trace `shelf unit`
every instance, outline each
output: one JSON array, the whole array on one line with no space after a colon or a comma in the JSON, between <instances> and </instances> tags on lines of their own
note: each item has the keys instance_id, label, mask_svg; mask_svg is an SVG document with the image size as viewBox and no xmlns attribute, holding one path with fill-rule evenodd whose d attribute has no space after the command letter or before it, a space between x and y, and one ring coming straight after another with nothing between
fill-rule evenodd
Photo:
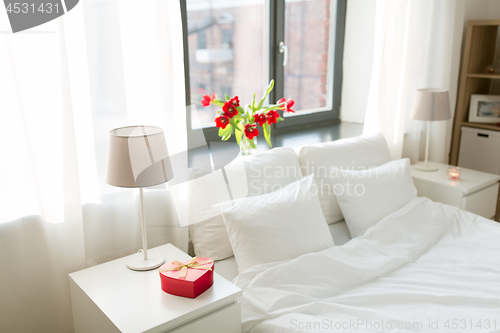
<instances>
[{"instance_id":1,"label":"shelf unit","mask_svg":"<svg viewBox=\"0 0 500 333\"><path fill-rule=\"evenodd\" d=\"M498 74L493 74L479 73L476 73L472 74L467 74L467 78L475 78L492 79L500 79L500 75Z\"/></svg>"},{"instance_id":2,"label":"shelf unit","mask_svg":"<svg viewBox=\"0 0 500 333\"><path fill-rule=\"evenodd\" d=\"M500 74L493 74L483 73L487 66L495 63L495 54L497 43L498 32L500 25L500 20L472 20L467 22L467 32L462 60L456 108L450 153L450 164L457 165L461 134L461 128L464 126L485 129L489 130L500 131L500 127L495 124L475 123L468 122L470 98L472 94L490 94L491 87L494 80L500 80ZM500 81L495 83L500 85Z\"/></svg>"},{"instance_id":3,"label":"shelf unit","mask_svg":"<svg viewBox=\"0 0 500 333\"><path fill-rule=\"evenodd\" d=\"M462 126L477 128L491 130L498 131L500 128L495 124L480 123L462 122L461 125Z\"/></svg>"}]
</instances>

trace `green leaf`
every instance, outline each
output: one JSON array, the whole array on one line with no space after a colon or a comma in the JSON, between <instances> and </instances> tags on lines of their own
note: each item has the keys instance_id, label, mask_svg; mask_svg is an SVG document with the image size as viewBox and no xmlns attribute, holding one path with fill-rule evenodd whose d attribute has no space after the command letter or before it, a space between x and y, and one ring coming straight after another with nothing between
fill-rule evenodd
<instances>
[{"instance_id":1,"label":"green leaf","mask_svg":"<svg viewBox=\"0 0 500 333\"><path fill-rule=\"evenodd\" d=\"M211 103L216 105L220 107L223 107L224 104L225 103L219 100L213 100Z\"/></svg>"},{"instance_id":2,"label":"green leaf","mask_svg":"<svg viewBox=\"0 0 500 333\"><path fill-rule=\"evenodd\" d=\"M263 127L264 131L264 136L270 148L272 148L271 137L271 128L269 124L268 123L264 123Z\"/></svg>"},{"instance_id":3,"label":"green leaf","mask_svg":"<svg viewBox=\"0 0 500 333\"><path fill-rule=\"evenodd\" d=\"M285 119L283 117L279 117L278 119L277 117L277 122L283 121Z\"/></svg>"},{"instance_id":4,"label":"green leaf","mask_svg":"<svg viewBox=\"0 0 500 333\"><path fill-rule=\"evenodd\" d=\"M248 140L251 147L255 149L257 148L255 143L253 139L252 140Z\"/></svg>"},{"instance_id":5,"label":"green leaf","mask_svg":"<svg viewBox=\"0 0 500 333\"><path fill-rule=\"evenodd\" d=\"M252 110L255 111L257 105L256 104L256 93L254 93L253 98L252 106Z\"/></svg>"},{"instance_id":6,"label":"green leaf","mask_svg":"<svg viewBox=\"0 0 500 333\"><path fill-rule=\"evenodd\" d=\"M266 95L264 95L255 109L258 110L260 110L266 97L268 96Z\"/></svg>"},{"instance_id":7,"label":"green leaf","mask_svg":"<svg viewBox=\"0 0 500 333\"><path fill-rule=\"evenodd\" d=\"M229 101L230 99L226 93L225 95L226 101Z\"/></svg>"},{"instance_id":8,"label":"green leaf","mask_svg":"<svg viewBox=\"0 0 500 333\"><path fill-rule=\"evenodd\" d=\"M271 80L266 90L267 90L267 94L269 94L272 90L274 87L274 80Z\"/></svg>"},{"instance_id":9,"label":"green leaf","mask_svg":"<svg viewBox=\"0 0 500 333\"><path fill-rule=\"evenodd\" d=\"M243 132L244 131L241 131L238 129L237 130L236 128L235 133L236 140L238 144L239 146L242 138Z\"/></svg>"},{"instance_id":10,"label":"green leaf","mask_svg":"<svg viewBox=\"0 0 500 333\"><path fill-rule=\"evenodd\" d=\"M277 109L281 107L283 107L283 103L279 103L281 104L270 104L264 108L271 109Z\"/></svg>"},{"instance_id":11,"label":"green leaf","mask_svg":"<svg viewBox=\"0 0 500 333\"><path fill-rule=\"evenodd\" d=\"M264 94L257 107L257 110L259 110L262 106L264 102L264 101L268 95L272 90L274 86L274 80L271 80Z\"/></svg>"},{"instance_id":12,"label":"green leaf","mask_svg":"<svg viewBox=\"0 0 500 333\"><path fill-rule=\"evenodd\" d=\"M245 127L243 123L242 122L238 122L237 124L237 128L238 130L243 132Z\"/></svg>"},{"instance_id":13,"label":"green leaf","mask_svg":"<svg viewBox=\"0 0 500 333\"><path fill-rule=\"evenodd\" d=\"M233 130L232 126L228 125L225 129L219 128L219 136L220 136L222 141L226 141L231 137Z\"/></svg>"},{"instance_id":14,"label":"green leaf","mask_svg":"<svg viewBox=\"0 0 500 333\"><path fill-rule=\"evenodd\" d=\"M283 110L283 107L282 107L278 105L271 105L267 107L262 110L262 112L265 112L271 110Z\"/></svg>"},{"instance_id":15,"label":"green leaf","mask_svg":"<svg viewBox=\"0 0 500 333\"><path fill-rule=\"evenodd\" d=\"M244 112L244 110L241 106L237 106L236 109L238 110L238 114L243 116Z\"/></svg>"},{"instance_id":16,"label":"green leaf","mask_svg":"<svg viewBox=\"0 0 500 333\"><path fill-rule=\"evenodd\" d=\"M229 118L229 122L232 128L237 129L238 127L238 126L234 118L233 116L233 118Z\"/></svg>"},{"instance_id":17,"label":"green leaf","mask_svg":"<svg viewBox=\"0 0 500 333\"><path fill-rule=\"evenodd\" d=\"M219 128L218 134L222 139L222 140L226 141L228 136L230 137L231 134L233 130L232 130L231 126L226 126L226 128L225 129Z\"/></svg>"}]
</instances>

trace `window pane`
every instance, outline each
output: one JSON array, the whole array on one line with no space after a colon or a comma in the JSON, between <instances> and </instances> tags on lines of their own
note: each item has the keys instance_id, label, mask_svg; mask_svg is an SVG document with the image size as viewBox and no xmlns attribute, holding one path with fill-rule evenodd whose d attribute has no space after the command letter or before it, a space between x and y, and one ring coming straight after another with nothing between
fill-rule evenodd
<instances>
[{"instance_id":1,"label":"window pane","mask_svg":"<svg viewBox=\"0 0 500 333\"><path fill-rule=\"evenodd\" d=\"M335 15L331 13L331 9L335 7L336 0L285 0L285 43L288 49L288 58L284 73L285 78L284 85L285 97L295 99L294 111L308 111L330 110L332 101L332 64L332 43L335 23L334 19Z\"/></svg>"},{"instance_id":2,"label":"window pane","mask_svg":"<svg viewBox=\"0 0 500 333\"><path fill-rule=\"evenodd\" d=\"M250 104L254 92L261 94L266 85L267 77L267 60L266 51L268 34L265 0L187 0L188 39L191 95L191 104L195 104L202 127L214 126L215 113L218 109L212 106L202 107L200 102L204 94L211 95L215 93L222 99L226 93L230 97L238 95L243 104ZM200 126L192 121L193 129Z\"/></svg>"}]
</instances>

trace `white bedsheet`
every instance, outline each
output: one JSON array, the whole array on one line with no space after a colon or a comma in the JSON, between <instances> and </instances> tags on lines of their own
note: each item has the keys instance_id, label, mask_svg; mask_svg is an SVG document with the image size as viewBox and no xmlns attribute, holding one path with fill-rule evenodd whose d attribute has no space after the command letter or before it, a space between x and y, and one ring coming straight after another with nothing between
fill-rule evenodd
<instances>
[{"instance_id":1,"label":"white bedsheet","mask_svg":"<svg viewBox=\"0 0 500 333\"><path fill-rule=\"evenodd\" d=\"M242 322L243 332L287 332L292 331L373 332L500 332L500 227L497 223L447 205L433 202L426 198L416 198L402 208L383 219L363 236L354 239L342 246L336 246L318 253L310 253L292 260L255 266L239 275L234 282L243 289L242 306Z\"/></svg>"}]
</instances>

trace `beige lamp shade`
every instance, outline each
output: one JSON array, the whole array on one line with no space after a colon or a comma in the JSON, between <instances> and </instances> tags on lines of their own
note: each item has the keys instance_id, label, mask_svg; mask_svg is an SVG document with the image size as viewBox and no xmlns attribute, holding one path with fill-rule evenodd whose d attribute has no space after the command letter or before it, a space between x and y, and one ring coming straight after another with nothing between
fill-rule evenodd
<instances>
[{"instance_id":1,"label":"beige lamp shade","mask_svg":"<svg viewBox=\"0 0 500 333\"><path fill-rule=\"evenodd\" d=\"M451 117L449 98L449 94L447 90L437 89L420 89L415 92L412 110L410 115L411 119L427 121L444 120L450 119Z\"/></svg>"},{"instance_id":2,"label":"beige lamp shade","mask_svg":"<svg viewBox=\"0 0 500 333\"><path fill-rule=\"evenodd\" d=\"M110 131L107 160L106 173L106 181L108 184L120 187L145 187L152 186L164 183L173 178L173 172L163 131L161 128L153 126L131 126L127 127L117 128Z\"/></svg>"}]
</instances>

